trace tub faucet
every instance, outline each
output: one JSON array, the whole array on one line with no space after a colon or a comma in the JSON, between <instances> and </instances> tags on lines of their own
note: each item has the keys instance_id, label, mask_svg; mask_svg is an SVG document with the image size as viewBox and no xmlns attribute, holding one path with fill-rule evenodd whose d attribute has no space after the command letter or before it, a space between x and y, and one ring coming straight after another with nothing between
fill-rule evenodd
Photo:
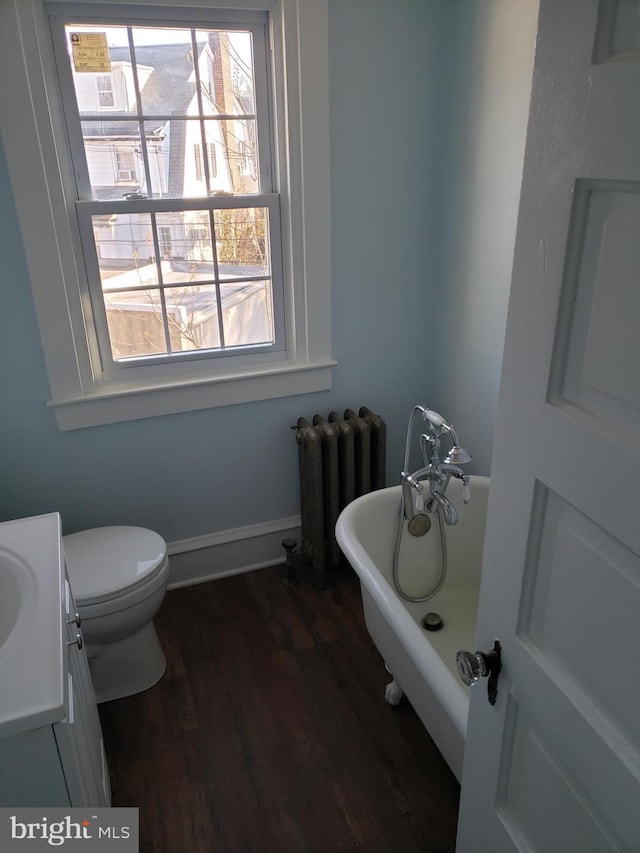
<instances>
[{"instance_id":1,"label":"tub faucet","mask_svg":"<svg viewBox=\"0 0 640 853\"><path fill-rule=\"evenodd\" d=\"M436 466L428 465L413 474L402 472L402 482L405 517L410 520L417 512L425 510L432 512L437 511L439 506L442 510L445 523L453 527L458 521L458 514L454 506L446 496L445 492L451 476L461 479L463 483L463 499L465 503L469 503L469 476L456 466L440 465ZM425 497L423 481L429 481L429 491ZM412 492L415 491L415 500Z\"/></svg>"},{"instance_id":2,"label":"tub faucet","mask_svg":"<svg viewBox=\"0 0 640 853\"><path fill-rule=\"evenodd\" d=\"M471 460L470 454L459 445L457 435L452 425L448 424L443 417L436 412L418 407L428 425L428 432L420 436L420 445L424 466L412 474L406 471L402 472L402 489L405 518L410 519L418 512L427 511L432 512L442 509L443 519L449 525L455 525L458 521L458 514L452 503L445 495L451 476L460 479L463 485L463 501L468 504L470 497L469 488L470 478L459 466ZM441 437L445 434L450 435L452 446L449 452L441 462L440 455ZM424 485L425 480L429 483L428 498L425 502Z\"/></svg>"}]
</instances>

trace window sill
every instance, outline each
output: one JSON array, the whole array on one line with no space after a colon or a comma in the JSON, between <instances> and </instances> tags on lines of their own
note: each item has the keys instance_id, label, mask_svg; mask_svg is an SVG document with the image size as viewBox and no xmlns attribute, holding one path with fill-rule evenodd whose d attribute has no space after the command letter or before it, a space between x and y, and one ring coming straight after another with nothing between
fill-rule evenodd
<instances>
[{"instance_id":1,"label":"window sill","mask_svg":"<svg viewBox=\"0 0 640 853\"><path fill-rule=\"evenodd\" d=\"M55 409L59 429L65 431L119 422L303 394L332 389L332 370L337 362L327 361L313 364L296 365L284 364L254 370L249 374L224 375L195 381L187 381L171 385L153 385L129 387L110 386L96 389L80 397L51 400L48 405Z\"/></svg>"}]
</instances>

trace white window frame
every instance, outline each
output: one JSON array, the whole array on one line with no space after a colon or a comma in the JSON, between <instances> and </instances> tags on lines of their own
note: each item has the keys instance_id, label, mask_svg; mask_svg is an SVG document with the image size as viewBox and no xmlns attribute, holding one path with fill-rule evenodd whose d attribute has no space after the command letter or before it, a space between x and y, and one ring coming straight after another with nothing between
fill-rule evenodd
<instances>
[{"instance_id":1,"label":"white window frame","mask_svg":"<svg viewBox=\"0 0 640 853\"><path fill-rule=\"evenodd\" d=\"M203 147L202 143L194 143L193 147L194 151L195 177L196 181L204 181L205 177L204 160L202 151ZM205 147L210 178L217 178L218 174L217 163L216 146L214 142L206 141Z\"/></svg>"},{"instance_id":2,"label":"white window frame","mask_svg":"<svg viewBox=\"0 0 640 853\"><path fill-rule=\"evenodd\" d=\"M113 154L115 161L114 168L115 174L114 183L136 183L136 177L135 158L133 152L130 148L126 148L115 144ZM132 164L132 169L121 168L121 164L123 155L130 155ZM128 177L122 177L125 172Z\"/></svg>"},{"instance_id":3,"label":"white window frame","mask_svg":"<svg viewBox=\"0 0 640 853\"><path fill-rule=\"evenodd\" d=\"M116 109L116 101L112 75L110 74L99 74L96 78L96 84L98 96L98 109ZM103 105L101 96L104 94L110 94L112 103L108 105ZM101 88L100 81L104 80L108 81L108 88Z\"/></svg>"},{"instance_id":4,"label":"white window frame","mask_svg":"<svg viewBox=\"0 0 640 853\"><path fill-rule=\"evenodd\" d=\"M275 86L274 132L277 148L277 182L281 198L287 350L280 361L247 363L241 358L203 360L172 365L145 378L107 380L100 369L91 310L78 259L82 256L72 224L73 200L65 190L72 182L58 95L49 33L41 0L4 0L0 5L0 73L13 85L0 87L0 119L51 389L51 399L60 429L71 429L147 417L314 392L331 389L333 361L331 354L331 287L329 193L328 22L327 0L132 0L111 0L111 7L121 7L123 16L131 5L170 6L174 9L219 6L224 8L265 9L270 13L270 37ZM71 12L78 0L49 0ZM96 0L81 0L86 7Z\"/></svg>"}]
</instances>

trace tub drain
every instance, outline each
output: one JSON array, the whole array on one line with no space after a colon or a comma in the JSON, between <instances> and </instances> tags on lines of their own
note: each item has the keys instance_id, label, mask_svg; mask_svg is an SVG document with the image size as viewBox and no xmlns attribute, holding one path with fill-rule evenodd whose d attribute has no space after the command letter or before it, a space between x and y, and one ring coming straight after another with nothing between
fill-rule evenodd
<instances>
[{"instance_id":1,"label":"tub drain","mask_svg":"<svg viewBox=\"0 0 640 853\"><path fill-rule=\"evenodd\" d=\"M428 612L423 618L421 623L424 628L429 631L438 631L442 629L444 624L440 615L434 612Z\"/></svg>"}]
</instances>

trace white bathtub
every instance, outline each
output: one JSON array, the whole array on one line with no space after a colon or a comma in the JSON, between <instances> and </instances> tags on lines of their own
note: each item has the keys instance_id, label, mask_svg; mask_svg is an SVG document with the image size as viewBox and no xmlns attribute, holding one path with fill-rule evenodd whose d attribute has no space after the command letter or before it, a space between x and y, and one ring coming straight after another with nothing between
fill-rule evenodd
<instances>
[{"instance_id":1,"label":"white bathtub","mask_svg":"<svg viewBox=\"0 0 640 853\"><path fill-rule=\"evenodd\" d=\"M446 493L459 513L459 523L452 527L445 526L448 557L447 580L436 597L421 603L406 602L396 592L391 575L401 493L400 486L380 490L358 498L344 509L337 522L336 533L341 549L360 578L365 618L370 635L396 681L405 693L456 777L461 779L470 690L463 685L456 671L455 656L459 648L474 651L476 619L489 477L471 477L471 503L463 504L460 481L452 480ZM421 537L413 537L404 529L399 560L400 579L404 590L414 596L425 594L437 584L441 563L440 532L435 515L429 532ZM438 632L424 630L420 623L427 612L438 612L445 626Z\"/></svg>"}]
</instances>

